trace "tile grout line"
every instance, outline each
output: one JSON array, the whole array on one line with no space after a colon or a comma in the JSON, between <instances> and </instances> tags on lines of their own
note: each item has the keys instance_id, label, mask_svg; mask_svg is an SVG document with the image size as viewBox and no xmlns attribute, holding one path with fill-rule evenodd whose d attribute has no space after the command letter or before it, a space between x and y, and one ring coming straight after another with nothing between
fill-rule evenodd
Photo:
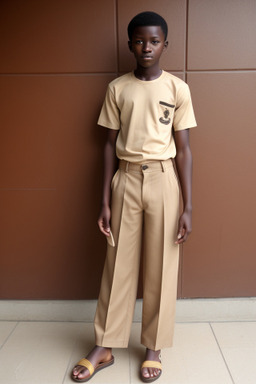
<instances>
[{"instance_id":1,"label":"tile grout line","mask_svg":"<svg viewBox=\"0 0 256 384\"><path fill-rule=\"evenodd\" d=\"M131 367L131 357L130 348L128 348L129 363L129 383L131 384L132 380L131 373L132 372Z\"/></svg>"},{"instance_id":2,"label":"tile grout line","mask_svg":"<svg viewBox=\"0 0 256 384\"><path fill-rule=\"evenodd\" d=\"M67 367L64 374L62 382L62 384L66 383L65 382L65 380L68 374L68 372L70 365L72 357L72 352L73 354L74 348L71 352L67 365Z\"/></svg>"},{"instance_id":3,"label":"tile grout line","mask_svg":"<svg viewBox=\"0 0 256 384\"><path fill-rule=\"evenodd\" d=\"M227 363L224 355L221 348L216 335L213 328L211 323L209 323L211 329L216 342L222 357L228 371L228 372L233 384L235 384L235 382L232 375Z\"/></svg>"},{"instance_id":4,"label":"tile grout line","mask_svg":"<svg viewBox=\"0 0 256 384\"><path fill-rule=\"evenodd\" d=\"M70 356L68 360L67 367L65 371L64 376L62 382L62 384L66 383L65 382L65 380L68 375L69 368L71 365L72 357L76 348L77 344L78 344L78 340L77 339L74 343L74 345L70 353Z\"/></svg>"},{"instance_id":5,"label":"tile grout line","mask_svg":"<svg viewBox=\"0 0 256 384\"><path fill-rule=\"evenodd\" d=\"M16 329L19 323L19 321L17 321L16 324L12 330L8 335L6 339L4 341L0 347L0 352L1 350L7 342Z\"/></svg>"},{"instance_id":6,"label":"tile grout line","mask_svg":"<svg viewBox=\"0 0 256 384\"><path fill-rule=\"evenodd\" d=\"M93 321L79 320L60 320L62 319L56 320L36 319L32 320L24 319L15 319L15 320L6 318L8 319L0 319L0 324L5 322L16 323L74 323L89 324L93 324ZM256 321L254 320L223 320L225 319L217 320L202 320L198 319L200 320L188 320L181 321L183 320L178 320L174 323L177 324L206 324L210 323L212 324L231 323L256 323ZM141 323L141 320L136 320L131 323L136 324Z\"/></svg>"}]
</instances>

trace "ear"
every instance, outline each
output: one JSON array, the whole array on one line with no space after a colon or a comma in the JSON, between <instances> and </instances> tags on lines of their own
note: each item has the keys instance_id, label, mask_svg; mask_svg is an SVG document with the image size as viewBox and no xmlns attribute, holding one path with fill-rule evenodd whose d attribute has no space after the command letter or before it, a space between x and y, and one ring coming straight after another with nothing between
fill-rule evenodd
<instances>
[{"instance_id":1,"label":"ear","mask_svg":"<svg viewBox=\"0 0 256 384\"><path fill-rule=\"evenodd\" d=\"M133 52L132 47L132 43L129 39L128 44L128 46L130 51Z\"/></svg>"},{"instance_id":2,"label":"ear","mask_svg":"<svg viewBox=\"0 0 256 384\"><path fill-rule=\"evenodd\" d=\"M167 49L169 43L167 42L169 41L165 41L164 45L164 49Z\"/></svg>"}]
</instances>

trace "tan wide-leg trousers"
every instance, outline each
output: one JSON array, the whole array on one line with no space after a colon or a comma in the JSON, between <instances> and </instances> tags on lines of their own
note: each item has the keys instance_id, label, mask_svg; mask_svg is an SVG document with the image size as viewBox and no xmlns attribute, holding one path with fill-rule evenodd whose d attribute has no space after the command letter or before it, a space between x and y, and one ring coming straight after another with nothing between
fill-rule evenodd
<instances>
[{"instance_id":1,"label":"tan wide-leg trousers","mask_svg":"<svg viewBox=\"0 0 256 384\"><path fill-rule=\"evenodd\" d=\"M179 191L178 184L171 159L165 161L149 162L142 165L120 161L120 166L112 181L112 208L111 227L115 243L115 247L108 245L99 298L95 318L95 333L97 345L107 347L127 347L130 333L136 299L141 252L143 248L143 307L141 343L148 348L155 350L161 349L172 345L177 287L179 248L175 243L177 232L179 209Z\"/></svg>"}]
</instances>

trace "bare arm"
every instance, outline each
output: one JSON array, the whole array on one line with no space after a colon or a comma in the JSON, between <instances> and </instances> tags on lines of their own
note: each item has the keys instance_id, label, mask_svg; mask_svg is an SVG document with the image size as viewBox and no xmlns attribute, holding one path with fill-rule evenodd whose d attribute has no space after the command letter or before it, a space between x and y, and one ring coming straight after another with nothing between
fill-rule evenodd
<instances>
[{"instance_id":1,"label":"bare arm","mask_svg":"<svg viewBox=\"0 0 256 384\"><path fill-rule=\"evenodd\" d=\"M180 183L183 201L183 212L179 220L179 224L177 238L176 244L182 243L186 241L188 236L192 230L192 156L190 147L189 142L189 129L185 130L174 132L175 143L176 143L177 154L175 160Z\"/></svg>"},{"instance_id":2,"label":"bare arm","mask_svg":"<svg viewBox=\"0 0 256 384\"><path fill-rule=\"evenodd\" d=\"M104 170L103 191L102 206L100 214L98 221L98 225L100 230L104 235L109 236L111 211L110 209L111 189L111 181L113 176L116 169L117 162L116 153L115 149L118 132L117 130L108 129L108 133L107 138L104 149Z\"/></svg>"}]
</instances>

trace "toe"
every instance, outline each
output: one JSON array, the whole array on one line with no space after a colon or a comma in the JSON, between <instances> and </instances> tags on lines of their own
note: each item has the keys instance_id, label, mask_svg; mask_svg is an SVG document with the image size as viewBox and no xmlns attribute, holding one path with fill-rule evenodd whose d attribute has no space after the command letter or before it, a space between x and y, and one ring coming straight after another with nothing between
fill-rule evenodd
<instances>
[{"instance_id":1,"label":"toe","mask_svg":"<svg viewBox=\"0 0 256 384\"><path fill-rule=\"evenodd\" d=\"M159 369L153 368L143 368L142 371L142 376L147 379L150 378L158 377L159 376L161 371Z\"/></svg>"},{"instance_id":2,"label":"toe","mask_svg":"<svg viewBox=\"0 0 256 384\"><path fill-rule=\"evenodd\" d=\"M73 371L72 374L73 372L73 377L80 379L83 379L87 377L89 372L87 369L81 366L76 366Z\"/></svg>"},{"instance_id":3,"label":"toe","mask_svg":"<svg viewBox=\"0 0 256 384\"><path fill-rule=\"evenodd\" d=\"M75 376L79 375L78 374L79 368L77 365L76 368L75 366L72 372L72 375Z\"/></svg>"},{"instance_id":4,"label":"toe","mask_svg":"<svg viewBox=\"0 0 256 384\"><path fill-rule=\"evenodd\" d=\"M150 374L147 368L143 368L142 371L142 376L146 378L149 378L150 376Z\"/></svg>"},{"instance_id":5,"label":"toe","mask_svg":"<svg viewBox=\"0 0 256 384\"><path fill-rule=\"evenodd\" d=\"M83 379L87 378L90 374L88 370L89 369L83 368L79 371L79 372L77 376L78 379Z\"/></svg>"},{"instance_id":6,"label":"toe","mask_svg":"<svg viewBox=\"0 0 256 384\"><path fill-rule=\"evenodd\" d=\"M152 368L149 369L150 375L150 377L154 377L154 369Z\"/></svg>"}]
</instances>

